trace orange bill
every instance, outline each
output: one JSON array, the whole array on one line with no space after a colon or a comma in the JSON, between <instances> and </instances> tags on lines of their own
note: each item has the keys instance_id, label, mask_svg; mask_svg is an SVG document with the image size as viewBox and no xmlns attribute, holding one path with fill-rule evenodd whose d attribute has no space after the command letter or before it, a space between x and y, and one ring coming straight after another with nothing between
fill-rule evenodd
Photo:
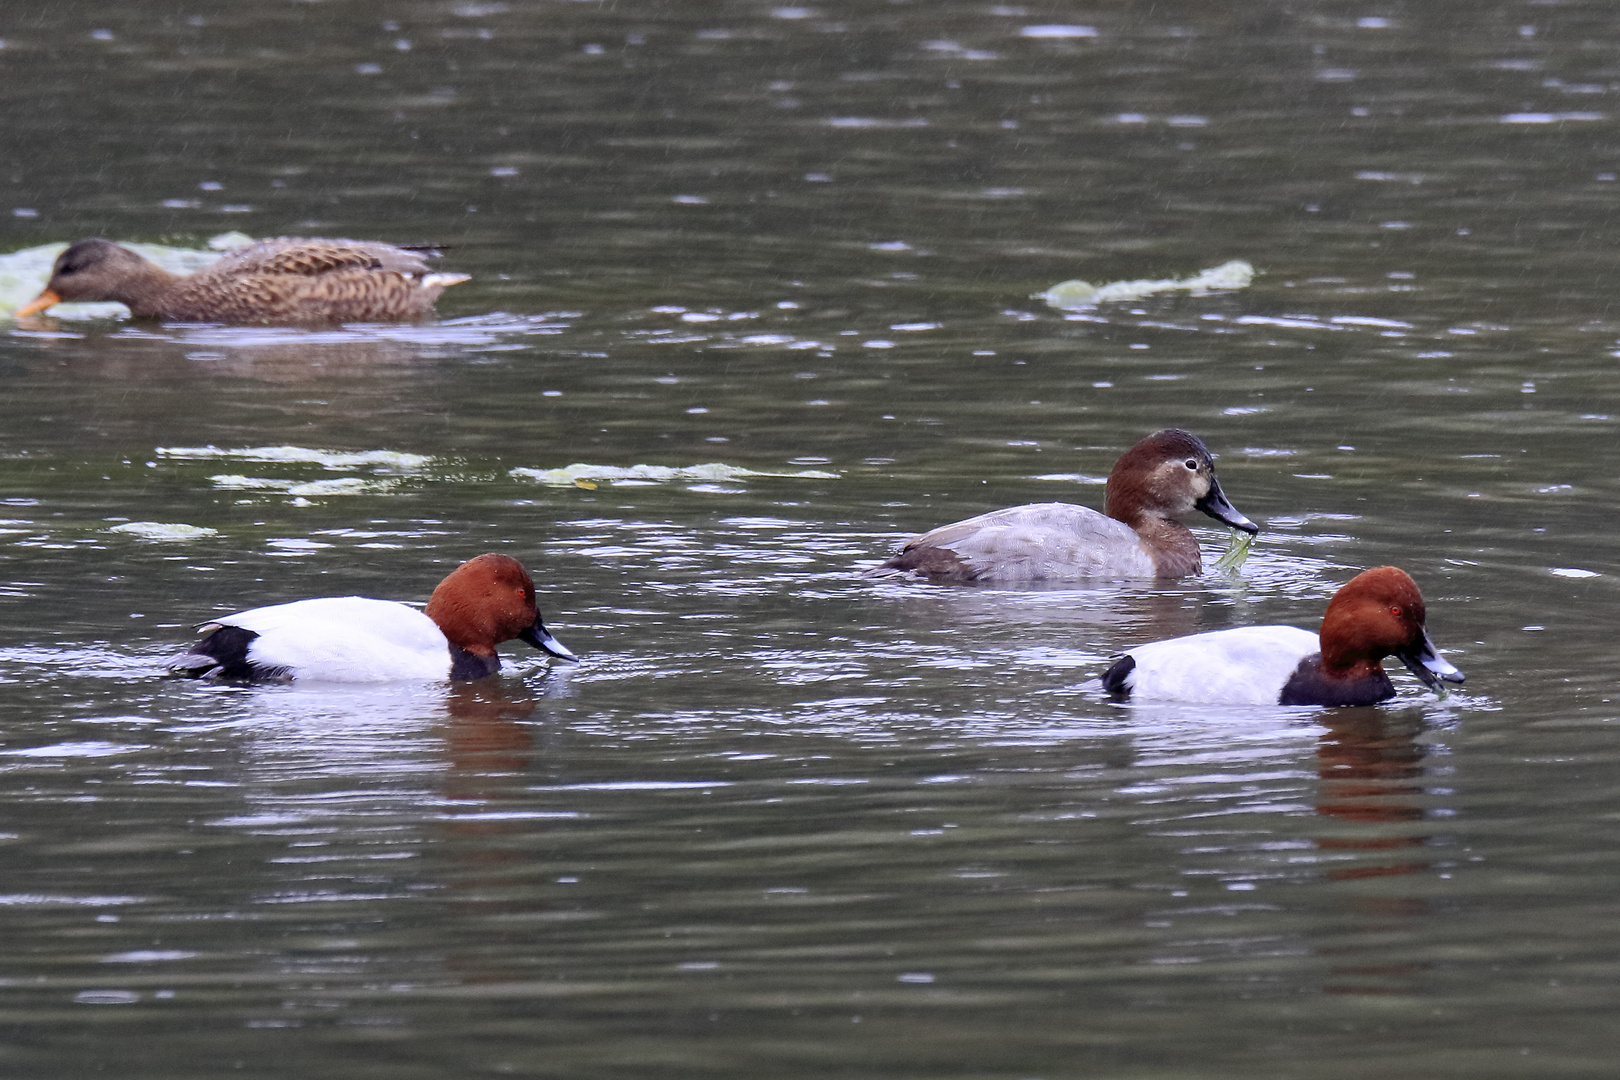
<instances>
[{"instance_id":1,"label":"orange bill","mask_svg":"<svg viewBox=\"0 0 1620 1080\"><path fill-rule=\"evenodd\" d=\"M63 297L48 288L43 291L33 300L13 313L13 318L20 318L40 313L61 302Z\"/></svg>"}]
</instances>

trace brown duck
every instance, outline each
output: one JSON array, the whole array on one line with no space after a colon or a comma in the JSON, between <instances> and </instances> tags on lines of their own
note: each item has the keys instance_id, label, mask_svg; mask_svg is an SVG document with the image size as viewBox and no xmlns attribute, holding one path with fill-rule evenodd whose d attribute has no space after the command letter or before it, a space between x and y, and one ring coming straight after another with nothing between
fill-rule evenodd
<instances>
[{"instance_id":1,"label":"brown duck","mask_svg":"<svg viewBox=\"0 0 1620 1080\"><path fill-rule=\"evenodd\" d=\"M172 321L271 324L414 321L428 314L442 289L469 279L463 274L430 273L426 260L433 253L373 242L338 239L276 238L228 253L213 264L189 276L170 273L131 250L106 239L90 238L73 243L56 259L50 279L39 296L15 312L15 318L36 314L64 301L116 301L127 305L135 317Z\"/></svg>"}]
</instances>

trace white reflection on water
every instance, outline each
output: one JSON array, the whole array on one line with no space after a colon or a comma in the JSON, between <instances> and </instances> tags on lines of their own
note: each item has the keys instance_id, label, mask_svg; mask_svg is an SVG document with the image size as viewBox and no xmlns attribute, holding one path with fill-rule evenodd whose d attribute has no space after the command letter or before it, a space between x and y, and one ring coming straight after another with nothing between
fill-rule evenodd
<instances>
[{"instance_id":1,"label":"white reflection on water","mask_svg":"<svg viewBox=\"0 0 1620 1080\"><path fill-rule=\"evenodd\" d=\"M329 469L369 466L394 472L413 472L422 470L432 460L423 455L386 450L346 451L289 446L268 446L237 448L222 448L210 445L203 447L156 447L154 453L159 457L183 460L240 459L261 462L290 462L319 464Z\"/></svg>"},{"instance_id":2,"label":"white reflection on water","mask_svg":"<svg viewBox=\"0 0 1620 1080\"><path fill-rule=\"evenodd\" d=\"M96 740L79 740L22 748L0 750L0 755L31 759L52 758L89 758L106 757L134 752L145 748L130 744L122 744Z\"/></svg>"},{"instance_id":3,"label":"white reflection on water","mask_svg":"<svg viewBox=\"0 0 1620 1080\"><path fill-rule=\"evenodd\" d=\"M270 346L296 346L306 348L372 342L391 342L425 346L451 345L469 348L498 344L511 337L553 337L566 331L578 312L558 312L530 315L515 315L498 312L485 315L411 324L349 324L339 328L169 326L160 331L124 329L119 334L144 333L181 343L227 349L252 349Z\"/></svg>"}]
</instances>

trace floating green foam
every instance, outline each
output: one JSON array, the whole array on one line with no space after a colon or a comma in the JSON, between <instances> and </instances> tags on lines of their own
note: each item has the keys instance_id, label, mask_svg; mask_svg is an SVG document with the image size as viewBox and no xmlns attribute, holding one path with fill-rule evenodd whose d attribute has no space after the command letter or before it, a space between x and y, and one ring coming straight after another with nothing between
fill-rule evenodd
<instances>
[{"instance_id":1,"label":"floating green foam","mask_svg":"<svg viewBox=\"0 0 1620 1080\"><path fill-rule=\"evenodd\" d=\"M1171 279L1118 281L1096 286L1078 279L1061 282L1034 297L1045 301L1049 306L1064 310L1085 310L1107 302L1134 301L1165 292L1183 291L1196 295L1217 291L1245 288L1251 283L1255 272L1251 264L1242 260L1233 260L1183 279Z\"/></svg>"},{"instance_id":2,"label":"floating green foam","mask_svg":"<svg viewBox=\"0 0 1620 1080\"><path fill-rule=\"evenodd\" d=\"M395 486L395 480L371 480L358 477L344 477L324 480L304 481L277 478L255 477L238 474L221 474L208 477L216 488L231 490L258 490L282 493L297 497L322 497L360 495L387 492Z\"/></svg>"},{"instance_id":3,"label":"floating green foam","mask_svg":"<svg viewBox=\"0 0 1620 1080\"><path fill-rule=\"evenodd\" d=\"M178 523L166 523L142 521L133 521L110 527L109 532L131 535L141 539L156 541L183 541L218 535L218 531L212 528L202 527Z\"/></svg>"}]
</instances>

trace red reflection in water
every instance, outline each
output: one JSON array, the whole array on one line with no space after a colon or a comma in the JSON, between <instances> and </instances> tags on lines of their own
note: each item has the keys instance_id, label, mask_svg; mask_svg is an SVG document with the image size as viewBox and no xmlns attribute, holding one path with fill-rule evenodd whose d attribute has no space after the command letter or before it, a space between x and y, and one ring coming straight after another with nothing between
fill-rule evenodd
<instances>
[{"instance_id":1,"label":"red reflection in water","mask_svg":"<svg viewBox=\"0 0 1620 1080\"><path fill-rule=\"evenodd\" d=\"M1370 708L1340 710L1329 715L1317 749L1320 785L1316 808L1318 815L1358 826L1385 826L1366 835L1342 834L1316 838L1319 850L1367 853L1369 857L1326 871L1327 880L1344 882L1412 875L1429 869L1431 861L1424 858L1390 859L1390 854L1424 848L1429 837L1420 833L1393 832L1388 827L1424 820L1423 761L1428 751L1415 740L1422 727L1420 721ZM1380 995L1411 993L1410 979L1422 971L1424 965L1400 963L1334 965L1332 976L1356 980L1323 984L1322 991L1329 994ZM1355 897L1350 902L1355 911L1368 917L1410 920L1430 913L1428 902L1417 897Z\"/></svg>"}]
</instances>

